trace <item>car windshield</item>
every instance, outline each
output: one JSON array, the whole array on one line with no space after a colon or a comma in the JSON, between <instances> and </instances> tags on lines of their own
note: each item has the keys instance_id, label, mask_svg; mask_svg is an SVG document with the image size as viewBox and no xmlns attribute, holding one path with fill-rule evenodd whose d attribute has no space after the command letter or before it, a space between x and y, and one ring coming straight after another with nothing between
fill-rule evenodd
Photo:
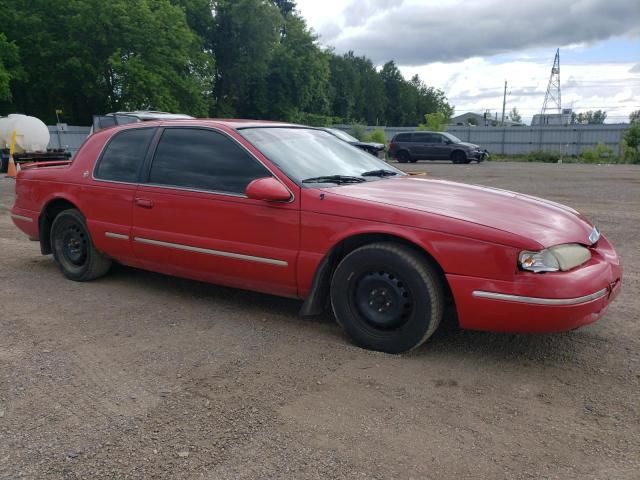
<instances>
[{"instance_id":1,"label":"car windshield","mask_svg":"<svg viewBox=\"0 0 640 480\"><path fill-rule=\"evenodd\" d=\"M374 181L393 175L404 175L401 171L374 156L344 142L325 131L307 128L285 127L252 127L239 130L239 133L250 142L292 179L299 183L314 183L309 180L318 179L315 183L348 183L348 176L351 180ZM388 174L361 176L365 173L377 172L381 170L393 173ZM331 177L338 180L332 181L326 177ZM340 177L344 177L347 181L341 181Z\"/></svg>"},{"instance_id":2,"label":"car windshield","mask_svg":"<svg viewBox=\"0 0 640 480\"><path fill-rule=\"evenodd\" d=\"M333 129L329 129L329 131L339 138L345 141L350 142L358 142L360 141L356 138L341 130L331 128Z\"/></svg>"},{"instance_id":3,"label":"car windshield","mask_svg":"<svg viewBox=\"0 0 640 480\"><path fill-rule=\"evenodd\" d=\"M449 133L442 133L442 135L443 135L454 143L462 143L462 140L461 140L457 137Z\"/></svg>"}]
</instances>

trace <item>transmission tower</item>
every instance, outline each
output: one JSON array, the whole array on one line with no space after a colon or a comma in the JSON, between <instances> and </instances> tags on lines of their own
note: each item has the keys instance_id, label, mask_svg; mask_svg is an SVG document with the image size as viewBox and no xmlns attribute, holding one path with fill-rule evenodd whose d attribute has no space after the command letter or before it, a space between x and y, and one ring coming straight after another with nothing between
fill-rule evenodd
<instances>
[{"instance_id":1,"label":"transmission tower","mask_svg":"<svg viewBox=\"0 0 640 480\"><path fill-rule=\"evenodd\" d=\"M554 113L553 110L557 109L558 114L562 114L561 101L560 70L560 62L559 49L557 49L555 56L553 65L542 110L540 114L550 113Z\"/></svg>"}]
</instances>

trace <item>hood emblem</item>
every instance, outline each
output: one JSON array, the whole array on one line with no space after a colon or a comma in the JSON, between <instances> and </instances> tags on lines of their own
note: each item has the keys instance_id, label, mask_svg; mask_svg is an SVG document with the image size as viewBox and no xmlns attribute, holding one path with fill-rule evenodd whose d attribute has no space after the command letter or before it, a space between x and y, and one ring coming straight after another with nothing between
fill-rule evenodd
<instances>
[{"instance_id":1,"label":"hood emblem","mask_svg":"<svg viewBox=\"0 0 640 480\"><path fill-rule=\"evenodd\" d=\"M588 238L590 243L590 244L594 244L598 241L600 237L600 233L598 229L594 226Z\"/></svg>"}]
</instances>

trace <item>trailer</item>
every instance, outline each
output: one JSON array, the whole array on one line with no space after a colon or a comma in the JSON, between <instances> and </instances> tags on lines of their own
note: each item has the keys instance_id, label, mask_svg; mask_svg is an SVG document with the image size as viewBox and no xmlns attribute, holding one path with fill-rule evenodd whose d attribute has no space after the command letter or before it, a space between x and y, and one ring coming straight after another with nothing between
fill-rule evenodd
<instances>
[{"instance_id":1,"label":"trailer","mask_svg":"<svg viewBox=\"0 0 640 480\"><path fill-rule=\"evenodd\" d=\"M9 164L10 150L13 146L13 160L18 164L67 160L71 157L71 153L62 148L54 149L46 148L51 138L48 129L44 123L35 117L19 114L11 114L6 117L0 117L0 173L7 172Z\"/></svg>"},{"instance_id":2,"label":"trailer","mask_svg":"<svg viewBox=\"0 0 640 480\"><path fill-rule=\"evenodd\" d=\"M71 154L68 150L62 149L47 149L46 151L36 152L32 152L14 153L14 163L22 165L35 162L45 162L66 160L70 159ZM5 173L8 171L9 159L9 148L0 149L0 173Z\"/></svg>"}]
</instances>

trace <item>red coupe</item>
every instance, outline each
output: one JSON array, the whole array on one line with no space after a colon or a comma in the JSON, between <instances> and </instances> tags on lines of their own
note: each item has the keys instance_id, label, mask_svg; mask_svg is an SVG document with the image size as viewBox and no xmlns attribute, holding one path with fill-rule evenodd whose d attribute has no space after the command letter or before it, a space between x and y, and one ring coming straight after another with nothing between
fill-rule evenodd
<instances>
[{"instance_id":1,"label":"red coupe","mask_svg":"<svg viewBox=\"0 0 640 480\"><path fill-rule=\"evenodd\" d=\"M305 316L319 313L330 304L337 320L357 346L394 353L415 349L435 332L448 306L462 328L500 332L559 332L579 327L598 320L619 291L622 269L613 245L586 219L570 207L509 191L409 175L319 129L287 124L251 121L193 119L132 124L99 131L88 138L72 161L33 165L18 172L15 204L11 211L14 223L41 246L42 254L52 253L66 278L78 281L90 281L107 273L113 261L166 274L305 300L301 312Z\"/></svg>"}]
</instances>

